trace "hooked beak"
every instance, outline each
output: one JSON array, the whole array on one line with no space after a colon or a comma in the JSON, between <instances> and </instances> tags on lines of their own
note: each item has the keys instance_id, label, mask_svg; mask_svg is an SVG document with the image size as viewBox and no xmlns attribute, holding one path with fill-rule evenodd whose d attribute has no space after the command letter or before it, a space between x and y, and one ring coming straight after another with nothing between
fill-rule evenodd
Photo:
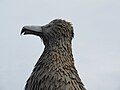
<instances>
[{"instance_id":1,"label":"hooked beak","mask_svg":"<svg viewBox=\"0 0 120 90\"><path fill-rule=\"evenodd\" d=\"M21 35L24 34L22 35L30 34L40 36L42 33L42 27L40 26L24 26L21 31L20 35Z\"/></svg>"}]
</instances>

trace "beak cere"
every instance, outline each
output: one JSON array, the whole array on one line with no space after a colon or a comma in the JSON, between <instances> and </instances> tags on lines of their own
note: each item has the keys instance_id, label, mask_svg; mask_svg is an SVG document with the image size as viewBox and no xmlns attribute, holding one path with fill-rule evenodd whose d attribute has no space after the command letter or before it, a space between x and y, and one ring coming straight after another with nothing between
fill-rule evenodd
<instances>
[{"instance_id":1,"label":"beak cere","mask_svg":"<svg viewBox=\"0 0 120 90\"><path fill-rule=\"evenodd\" d=\"M31 34L39 36L42 34L42 30L41 26L24 26L22 29L20 34L23 35L21 34L26 35L27 34Z\"/></svg>"}]
</instances>

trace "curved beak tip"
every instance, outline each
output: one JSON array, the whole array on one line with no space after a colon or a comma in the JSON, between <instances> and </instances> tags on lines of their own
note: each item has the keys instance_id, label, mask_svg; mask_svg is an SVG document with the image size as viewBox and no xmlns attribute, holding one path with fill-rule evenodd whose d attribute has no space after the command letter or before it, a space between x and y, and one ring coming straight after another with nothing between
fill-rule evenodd
<instances>
[{"instance_id":1,"label":"curved beak tip","mask_svg":"<svg viewBox=\"0 0 120 90\"><path fill-rule=\"evenodd\" d=\"M20 34L20 35L24 34L23 35L29 34L40 35L38 34L42 33L42 29L41 26L24 26L21 31Z\"/></svg>"},{"instance_id":2,"label":"curved beak tip","mask_svg":"<svg viewBox=\"0 0 120 90\"><path fill-rule=\"evenodd\" d=\"M25 35L25 28L23 27L20 33L20 35Z\"/></svg>"}]
</instances>

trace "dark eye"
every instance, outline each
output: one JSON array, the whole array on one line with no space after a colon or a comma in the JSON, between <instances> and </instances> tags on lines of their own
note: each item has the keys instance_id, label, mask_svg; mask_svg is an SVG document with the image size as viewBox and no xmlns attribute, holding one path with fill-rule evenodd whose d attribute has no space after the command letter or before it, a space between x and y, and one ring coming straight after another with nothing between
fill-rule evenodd
<instances>
[{"instance_id":1,"label":"dark eye","mask_svg":"<svg viewBox=\"0 0 120 90\"><path fill-rule=\"evenodd\" d=\"M50 25L47 26L48 28L52 26Z\"/></svg>"}]
</instances>

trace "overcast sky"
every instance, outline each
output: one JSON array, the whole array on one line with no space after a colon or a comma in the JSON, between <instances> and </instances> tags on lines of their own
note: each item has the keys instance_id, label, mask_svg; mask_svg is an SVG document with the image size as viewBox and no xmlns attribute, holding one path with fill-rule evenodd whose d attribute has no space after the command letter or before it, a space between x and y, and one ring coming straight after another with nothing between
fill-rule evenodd
<instances>
[{"instance_id":1,"label":"overcast sky","mask_svg":"<svg viewBox=\"0 0 120 90\"><path fill-rule=\"evenodd\" d=\"M120 0L58 0L4 0L0 0L0 42L1 40L0 47L0 90L23 90L25 83L29 76L36 62L40 56L43 50L44 46L42 42L38 37L34 36L20 36L20 31L24 25L44 25L55 18L59 18L67 20L72 22L74 28L75 36L73 40L73 52L75 61L75 65L83 82L84 82L85 86L88 90L120 90Z\"/></svg>"}]
</instances>

